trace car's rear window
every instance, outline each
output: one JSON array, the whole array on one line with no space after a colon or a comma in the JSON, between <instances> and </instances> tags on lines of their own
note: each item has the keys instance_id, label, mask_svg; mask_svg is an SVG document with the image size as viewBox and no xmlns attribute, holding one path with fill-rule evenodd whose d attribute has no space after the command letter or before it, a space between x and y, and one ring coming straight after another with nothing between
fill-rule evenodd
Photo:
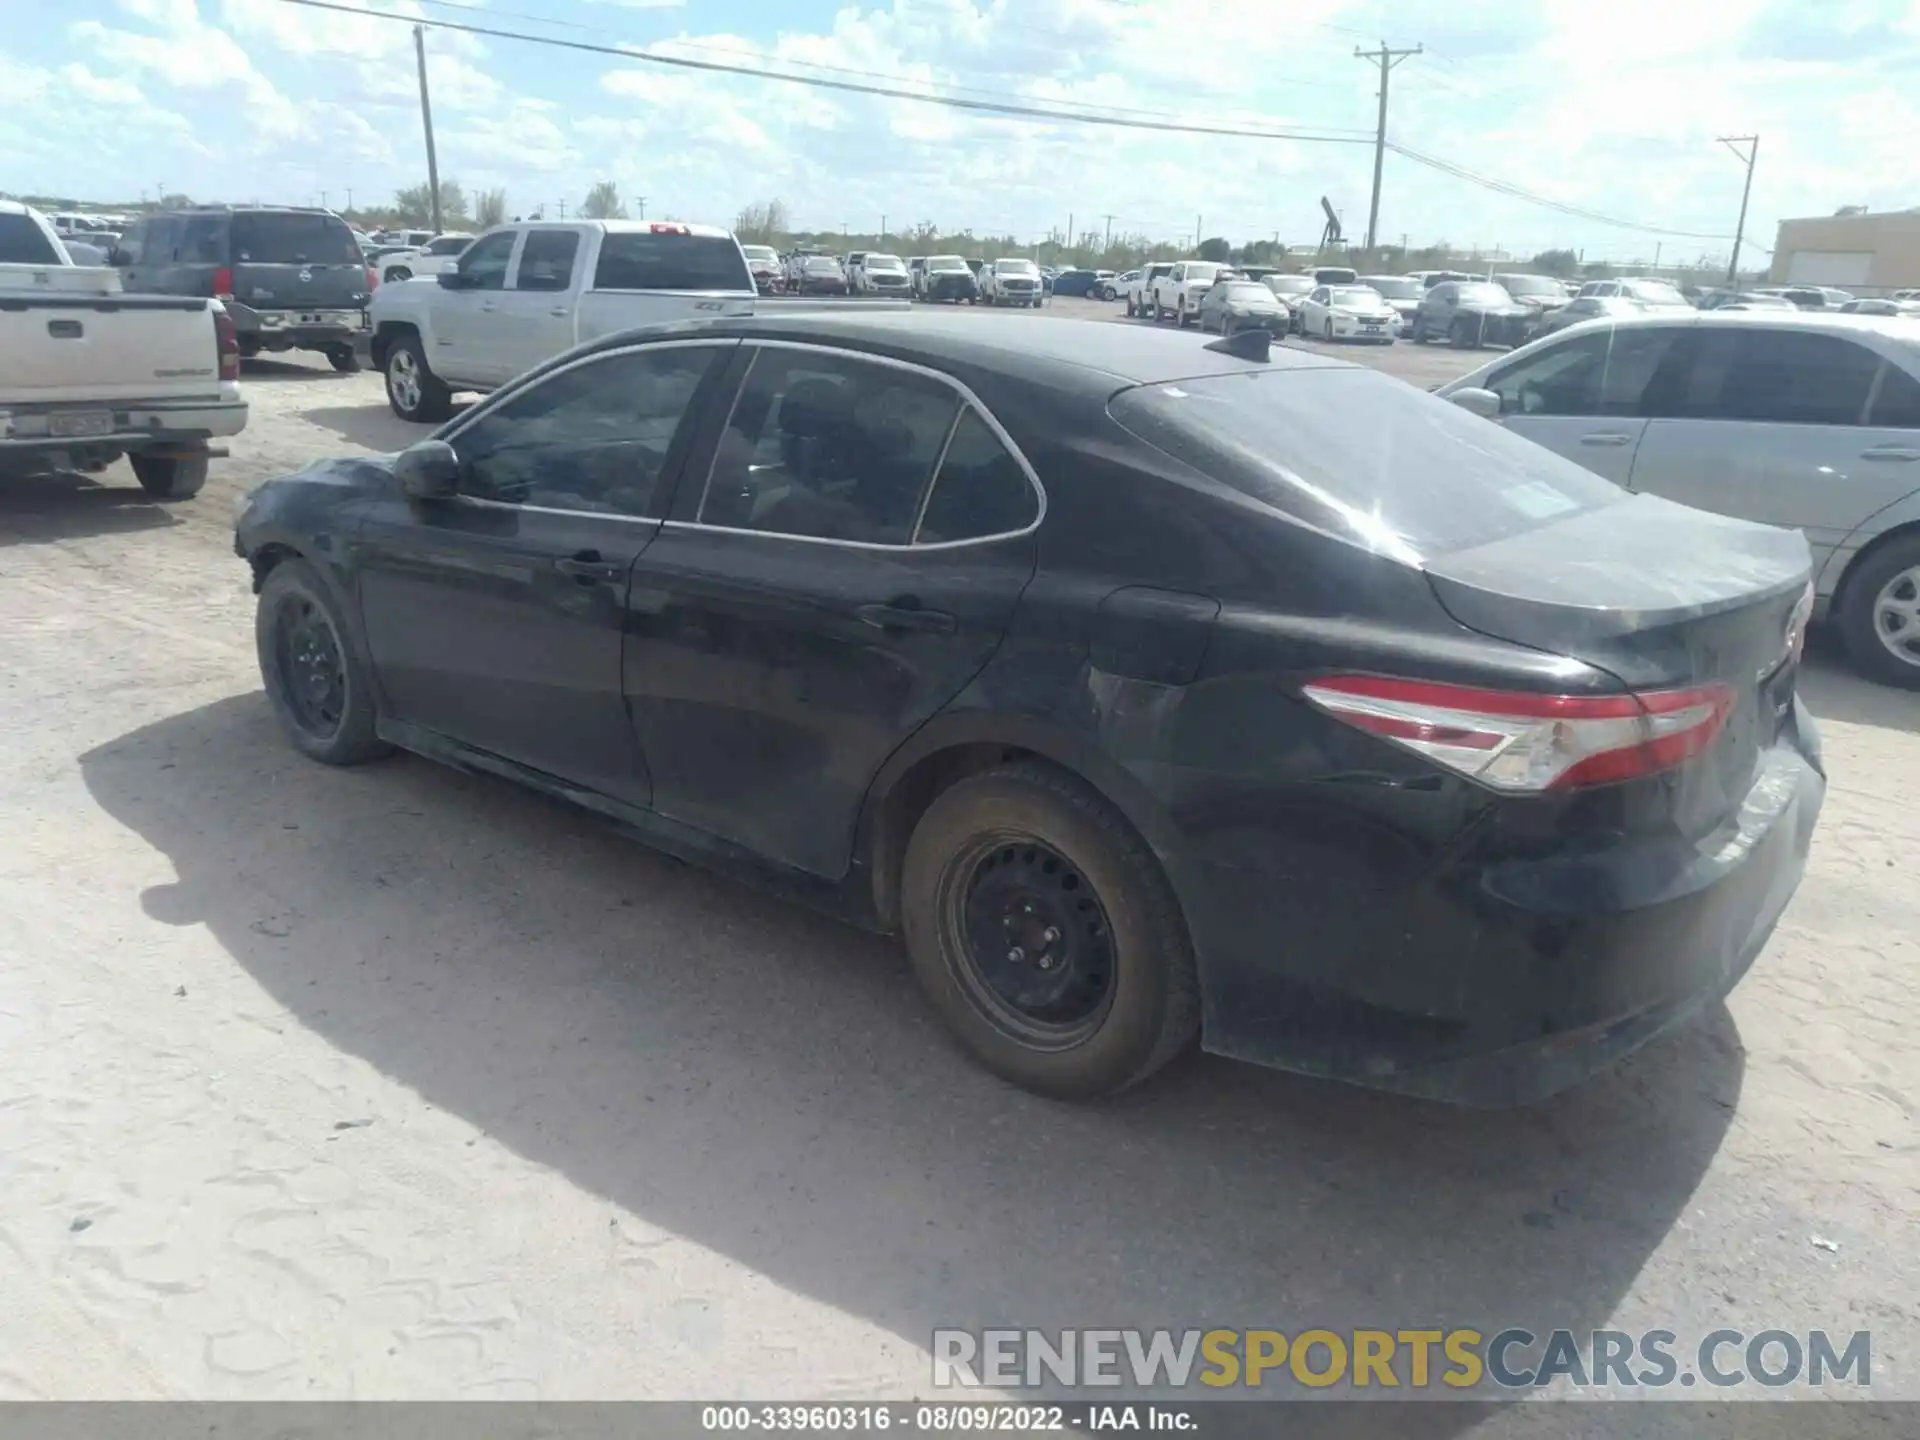
<instances>
[{"instance_id":1,"label":"car's rear window","mask_svg":"<svg viewBox=\"0 0 1920 1440\"><path fill-rule=\"evenodd\" d=\"M1410 562L1483 544L1626 498L1616 485L1501 427L1377 371L1357 369L1267 370L1136 387L1111 401L1113 417L1139 437L1214 479L1300 521Z\"/></svg>"},{"instance_id":2,"label":"car's rear window","mask_svg":"<svg viewBox=\"0 0 1920 1440\"><path fill-rule=\"evenodd\" d=\"M32 219L23 213L0 213L0 264L60 265L64 263L52 242Z\"/></svg>"},{"instance_id":3,"label":"car's rear window","mask_svg":"<svg viewBox=\"0 0 1920 1440\"><path fill-rule=\"evenodd\" d=\"M349 226L335 215L299 212L236 212L231 219L231 256L234 263L287 264L361 264L363 255Z\"/></svg>"},{"instance_id":4,"label":"car's rear window","mask_svg":"<svg viewBox=\"0 0 1920 1440\"><path fill-rule=\"evenodd\" d=\"M738 245L729 237L646 232L610 233L604 236L594 278L594 288L604 290L705 290L754 291L755 285Z\"/></svg>"}]
</instances>

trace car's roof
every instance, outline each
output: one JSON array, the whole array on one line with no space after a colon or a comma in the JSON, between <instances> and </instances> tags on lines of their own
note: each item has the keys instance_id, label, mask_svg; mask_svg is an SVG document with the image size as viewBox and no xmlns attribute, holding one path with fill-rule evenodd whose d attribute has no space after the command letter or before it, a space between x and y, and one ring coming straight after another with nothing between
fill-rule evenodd
<instances>
[{"instance_id":1,"label":"car's roof","mask_svg":"<svg viewBox=\"0 0 1920 1440\"><path fill-rule=\"evenodd\" d=\"M593 222L603 226L608 233L654 233L671 234L683 231L693 236L712 238L732 238L732 232L723 227L689 222L672 221L601 220Z\"/></svg>"},{"instance_id":2,"label":"car's roof","mask_svg":"<svg viewBox=\"0 0 1920 1440\"><path fill-rule=\"evenodd\" d=\"M1905 317L1846 314L1835 312L1795 310L1731 311L1720 309L1701 311L1674 309L1667 313L1632 313L1601 322L1618 329L1680 324L1705 326L1777 328L1783 325L1842 333L1870 332L1911 342L1914 337L1912 324Z\"/></svg>"},{"instance_id":3,"label":"car's roof","mask_svg":"<svg viewBox=\"0 0 1920 1440\"><path fill-rule=\"evenodd\" d=\"M1288 369L1352 369L1351 362L1274 344L1263 363L1208 349L1202 338L1191 333L1146 329L1104 320L1050 319L1021 324L994 314L917 310L884 312L828 310L759 315L698 322L699 330L748 338L779 339L869 348L941 369L967 365L1006 371L1030 369L1036 364L1078 372L1107 386L1158 383L1197 376ZM598 349L631 342L631 334L602 341Z\"/></svg>"}]
</instances>

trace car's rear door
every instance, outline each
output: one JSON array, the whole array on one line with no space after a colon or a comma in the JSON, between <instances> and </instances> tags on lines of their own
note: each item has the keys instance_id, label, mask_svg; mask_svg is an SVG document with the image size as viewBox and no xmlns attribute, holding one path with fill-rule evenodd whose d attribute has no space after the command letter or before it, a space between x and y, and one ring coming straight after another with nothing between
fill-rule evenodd
<instances>
[{"instance_id":1,"label":"car's rear door","mask_svg":"<svg viewBox=\"0 0 1920 1440\"><path fill-rule=\"evenodd\" d=\"M1630 486L1707 510L1804 532L1814 553L1815 571L1864 519L1920 486L1920 465L1884 457L1884 450L1910 448L1913 434L1896 430L1889 436L1868 426L1868 407L1882 372L1882 356L1858 340L1790 324L1697 326L1683 362L1668 365L1649 400L1654 413L1635 456Z\"/></svg>"},{"instance_id":2,"label":"car's rear door","mask_svg":"<svg viewBox=\"0 0 1920 1440\"><path fill-rule=\"evenodd\" d=\"M890 754L969 683L989 660L1031 575L1042 502L1037 481L994 422L948 379L914 366L820 346L767 342L743 353L744 381L716 431L707 473L690 463L662 533L636 562L629 599L625 690L654 776L657 811L803 872L837 878L848 866L857 814L871 778Z\"/></svg>"},{"instance_id":3,"label":"car's rear door","mask_svg":"<svg viewBox=\"0 0 1920 1440\"><path fill-rule=\"evenodd\" d=\"M339 323L358 325L369 296L364 256L348 225L336 215L317 211L239 211L233 212L226 226L228 251L224 262L231 267L235 298L258 312L289 312L288 324Z\"/></svg>"},{"instance_id":4,"label":"car's rear door","mask_svg":"<svg viewBox=\"0 0 1920 1440\"><path fill-rule=\"evenodd\" d=\"M647 804L651 787L620 689L628 571L657 531L669 481L690 442L693 416L736 342L685 341L624 348L557 369L451 427L447 436L464 464L459 495L443 500L411 503L396 490L373 502L354 541L361 609L383 716L500 756L631 804Z\"/></svg>"},{"instance_id":5,"label":"car's rear door","mask_svg":"<svg viewBox=\"0 0 1920 1440\"><path fill-rule=\"evenodd\" d=\"M1629 483L1637 450L1648 427L1645 394L1685 328L1677 326L1606 327L1572 336L1522 356L1490 373L1485 386L1501 397L1501 422L1514 433L1530 439L1623 486Z\"/></svg>"}]
</instances>

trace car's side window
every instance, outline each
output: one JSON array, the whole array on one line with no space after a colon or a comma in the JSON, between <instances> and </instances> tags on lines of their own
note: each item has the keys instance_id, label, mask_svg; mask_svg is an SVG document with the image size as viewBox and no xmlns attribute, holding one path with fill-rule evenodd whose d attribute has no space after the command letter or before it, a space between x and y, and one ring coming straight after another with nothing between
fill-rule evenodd
<instances>
[{"instance_id":1,"label":"car's side window","mask_svg":"<svg viewBox=\"0 0 1920 1440\"><path fill-rule=\"evenodd\" d=\"M122 263L129 265L139 265L142 260L143 249L147 232L146 222L136 222L122 235L117 248L123 258Z\"/></svg>"},{"instance_id":2,"label":"car's side window","mask_svg":"<svg viewBox=\"0 0 1920 1440\"><path fill-rule=\"evenodd\" d=\"M914 538L920 544L941 543L1015 533L1033 524L1039 514L1038 498L1024 470L981 416L969 406L960 413Z\"/></svg>"},{"instance_id":3,"label":"car's side window","mask_svg":"<svg viewBox=\"0 0 1920 1440\"><path fill-rule=\"evenodd\" d=\"M1698 418L1752 422L1854 426L1864 422L1867 399L1881 362L1877 354L1849 340L1809 331L1739 327L1700 333L1682 413Z\"/></svg>"},{"instance_id":4,"label":"car's side window","mask_svg":"<svg viewBox=\"0 0 1920 1440\"><path fill-rule=\"evenodd\" d=\"M1323 304L1328 301L1330 291L1325 287L1318 287L1311 292L1309 298L1313 303Z\"/></svg>"},{"instance_id":5,"label":"car's side window","mask_svg":"<svg viewBox=\"0 0 1920 1440\"><path fill-rule=\"evenodd\" d=\"M580 238L576 232L535 230L528 233L520 255L514 288L524 291L566 291L570 286Z\"/></svg>"},{"instance_id":6,"label":"car's side window","mask_svg":"<svg viewBox=\"0 0 1920 1440\"><path fill-rule=\"evenodd\" d=\"M1879 428L1920 429L1920 380L1889 360L1884 365L1877 390L1873 397L1868 418L1868 425Z\"/></svg>"},{"instance_id":7,"label":"car's side window","mask_svg":"<svg viewBox=\"0 0 1920 1440\"><path fill-rule=\"evenodd\" d=\"M816 538L900 545L909 542L926 490L960 403L956 391L929 376L851 357L769 347L756 354L721 437L698 519L707 525Z\"/></svg>"},{"instance_id":8,"label":"car's side window","mask_svg":"<svg viewBox=\"0 0 1920 1440\"><path fill-rule=\"evenodd\" d=\"M487 236L469 246L457 262L459 271L466 279L468 289L491 291L504 289L508 267L517 235L511 231L502 231Z\"/></svg>"},{"instance_id":9,"label":"car's side window","mask_svg":"<svg viewBox=\"0 0 1920 1440\"><path fill-rule=\"evenodd\" d=\"M460 492L478 499L552 509L640 516L648 514L674 439L701 382L726 347L674 346L638 349L609 355L558 372L504 401L455 436L452 442L464 465Z\"/></svg>"},{"instance_id":10,"label":"car's side window","mask_svg":"<svg viewBox=\"0 0 1920 1440\"><path fill-rule=\"evenodd\" d=\"M195 215L186 221L183 234L178 243L178 257L183 263L220 264L226 259L228 222L224 215Z\"/></svg>"},{"instance_id":11,"label":"car's side window","mask_svg":"<svg viewBox=\"0 0 1920 1440\"><path fill-rule=\"evenodd\" d=\"M1554 345L1489 376L1486 387L1501 397L1501 415L1578 416L1594 414L1610 335L1588 335Z\"/></svg>"},{"instance_id":12,"label":"car's side window","mask_svg":"<svg viewBox=\"0 0 1920 1440\"><path fill-rule=\"evenodd\" d=\"M172 263L176 258L175 251L180 242L183 226L182 218L174 216L159 216L151 222L147 235L144 252L149 263Z\"/></svg>"}]
</instances>

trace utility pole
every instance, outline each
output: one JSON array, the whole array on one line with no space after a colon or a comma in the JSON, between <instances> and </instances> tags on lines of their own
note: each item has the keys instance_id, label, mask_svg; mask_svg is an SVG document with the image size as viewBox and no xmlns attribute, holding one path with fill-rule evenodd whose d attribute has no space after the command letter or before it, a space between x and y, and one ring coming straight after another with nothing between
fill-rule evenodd
<instances>
[{"instance_id":1,"label":"utility pole","mask_svg":"<svg viewBox=\"0 0 1920 1440\"><path fill-rule=\"evenodd\" d=\"M1366 249L1371 252L1375 245L1383 171L1388 103L1389 77L1392 69L1406 58L1423 53L1423 47L1417 44L1411 48L1391 49L1383 40L1377 51L1354 50L1355 57L1377 62L1379 69L1378 115L1374 169L1368 225L1366 235Z\"/></svg>"},{"instance_id":2,"label":"utility pole","mask_svg":"<svg viewBox=\"0 0 1920 1440\"><path fill-rule=\"evenodd\" d=\"M1104 248L1111 249L1111 227L1114 216L1110 214L1104 215L1105 225L1105 244Z\"/></svg>"},{"instance_id":3,"label":"utility pole","mask_svg":"<svg viewBox=\"0 0 1920 1440\"><path fill-rule=\"evenodd\" d=\"M424 25L414 25L414 33L422 118L427 156L431 225L436 234L442 231L441 195L438 177L424 46Z\"/></svg>"},{"instance_id":4,"label":"utility pole","mask_svg":"<svg viewBox=\"0 0 1920 1440\"><path fill-rule=\"evenodd\" d=\"M647 197L643 196L637 196L636 201L638 210L638 214L637 218L643 220L646 218L646 205Z\"/></svg>"},{"instance_id":5,"label":"utility pole","mask_svg":"<svg viewBox=\"0 0 1920 1440\"><path fill-rule=\"evenodd\" d=\"M1737 286L1737 271L1759 141L1758 135L1716 137L1745 163L1746 174L1728 273L1728 286ZM1748 147L1744 155L1739 148L1743 144Z\"/></svg>"},{"instance_id":6,"label":"utility pole","mask_svg":"<svg viewBox=\"0 0 1920 1440\"><path fill-rule=\"evenodd\" d=\"M1074 214L1070 212L1069 219L1069 223L1066 234L1066 247L1067 252L1071 253L1073 249L1074 221Z\"/></svg>"},{"instance_id":7,"label":"utility pole","mask_svg":"<svg viewBox=\"0 0 1920 1440\"><path fill-rule=\"evenodd\" d=\"M347 202L346 211L351 213L353 209L352 193L352 188L348 186L346 190Z\"/></svg>"},{"instance_id":8,"label":"utility pole","mask_svg":"<svg viewBox=\"0 0 1920 1440\"><path fill-rule=\"evenodd\" d=\"M560 221L564 221L566 217L567 202L563 196L557 202Z\"/></svg>"},{"instance_id":9,"label":"utility pole","mask_svg":"<svg viewBox=\"0 0 1920 1440\"><path fill-rule=\"evenodd\" d=\"M1197 213L1194 235L1194 247L1197 252L1200 243L1202 230L1202 216Z\"/></svg>"},{"instance_id":10,"label":"utility pole","mask_svg":"<svg viewBox=\"0 0 1920 1440\"><path fill-rule=\"evenodd\" d=\"M884 244L887 233L887 215L883 212L881 216L881 225L879 233L879 237Z\"/></svg>"}]
</instances>

